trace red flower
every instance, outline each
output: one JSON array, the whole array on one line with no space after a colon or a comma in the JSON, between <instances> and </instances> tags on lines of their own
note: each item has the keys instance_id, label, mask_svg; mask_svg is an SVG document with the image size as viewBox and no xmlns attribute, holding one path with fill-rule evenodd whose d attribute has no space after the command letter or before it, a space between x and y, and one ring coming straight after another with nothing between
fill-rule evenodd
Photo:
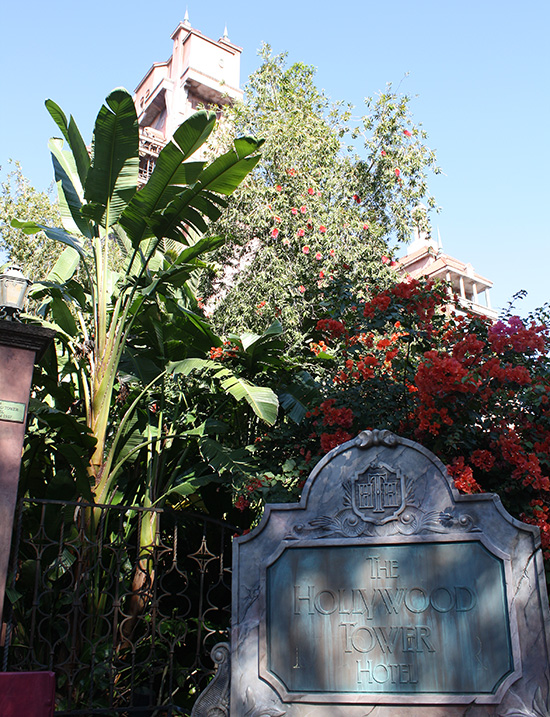
<instances>
[{"instance_id":1,"label":"red flower","mask_svg":"<svg viewBox=\"0 0 550 717\"><path fill-rule=\"evenodd\" d=\"M381 258L382 263L386 265L390 263L390 258L384 255Z\"/></svg>"},{"instance_id":2,"label":"red flower","mask_svg":"<svg viewBox=\"0 0 550 717\"><path fill-rule=\"evenodd\" d=\"M281 192L282 191L282 187L279 183L275 188L277 192Z\"/></svg>"},{"instance_id":3,"label":"red flower","mask_svg":"<svg viewBox=\"0 0 550 717\"><path fill-rule=\"evenodd\" d=\"M336 256L335 255L335 251L334 249L330 249L329 254L332 257Z\"/></svg>"},{"instance_id":4,"label":"red flower","mask_svg":"<svg viewBox=\"0 0 550 717\"><path fill-rule=\"evenodd\" d=\"M301 213L305 214L307 212L307 208L304 204L300 209Z\"/></svg>"},{"instance_id":5,"label":"red flower","mask_svg":"<svg viewBox=\"0 0 550 717\"><path fill-rule=\"evenodd\" d=\"M244 511L250 504L250 502L242 496L239 496L239 497L235 503L235 508L236 508L241 511Z\"/></svg>"},{"instance_id":6,"label":"red flower","mask_svg":"<svg viewBox=\"0 0 550 717\"><path fill-rule=\"evenodd\" d=\"M320 260L322 259L322 255L321 252L316 252L315 257L315 259L319 261Z\"/></svg>"},{"instance_id":7,"label":"red flower","mask_svg":"<svg viewBox=\"0 0 550 717\"><path fill-rule=\"evenodd\" d=\"M381 150L381 154L382 156L386 156L388 154L384 151L386 150Z\"/></svg>"},{"instance_id":8,"label":"red flower","mask_svg":"<svg viewBox=\"0 0 550 717\"><path fill-rule=\"evenodd\" d=\"M363 226L363 230L367 231L369 229L369 225L368 224L364 224Z\"/></svg>"},{"instance_id":9,"label":"red flower","mask_svg":"<svg viewBox=\"0 0 550 717\"><path fill-rule=\"evenodd\" d=\"M279 230L278 228L274 228L271 233L271 235L273 238L277 238L279 234Z\"/></svg>"},{"instance_id":10,"label":"red flower","mask_svg":"<svg viewBox=\"0 0 550 717\"><path fill-rule=\"evenodd\" d=\"M319 228L319 232L323 234L326 233L326 227L323 225L322 224Z\"/></svg>"},{"instance_id":11,"label":"red flower","mask_svg":"<svg viewBox=\"0 0 550 717\"><path fill-rule=\"evenodd\" d=\"M305 255L309 254L310 250L309 246L305 245L302 250Z\"/></svg>"},{"instance_id":12,"label":"red flower","mask_svg":"<svg viewBox=\"0 0 550 717\"><path fill-rule=\"evenodd\" d=\"M305 233L305 230L301 228L297 231L297 236L299 237L303 237Z\"/></svg>"},{"instance_id":13,"label":"red flower","mask_svg":"<svg viewBox=\"0 0 550 717\"><path fill-rule=\"evenodd\" d=\"M407 137L411 137L412 135L412 133L408 130L403 130L403 134L407 136Z\"/></svg>"},{"instance_id":14,"label":"red flower","mask_svg":"<svg viewBox=\"0 0 550 717\"><path fill-rule=\"evenodd\" d=\"M397 168L395 170L395 175L398 179L400 176L400 170L401 169Z\"/></svg>"},{"instance_id":15,"label":"red flower","mask_svg":"<svg viewBox=\"0 0 550 717\"><path fill-rule=\"evenodd\" d=\"M300 285L299 288L299 290L302 294L306 292L304 291L306 290L304 286L302 285Z\"/></svg>"},{"instance_id":16,"label":"red flower","mask_svg":"<svg viewBox=\"0 0 550 717\"><path fill-rule=\"evenodd\" d=\"M325 275L323 271L320 271L319 274L319 278L322 279L326 276Z\"/></svg>"},{"instance_id":17,"label":"red flower","mask_svg":"<svg viewBox=\"0 0 550 717\"><path fill-rule=\"evenodd\" d=\"M292 169L287 170L288 175L291 176L295 176L296 174L296 170L294 168L290 168Z\"/></svg>"},{"instance_id":18,"label":"red flower","mask_svg":"<svg viewBox=\"0 0 550 717\"><path fill-rule=\"evenodd\" d=\"M275 222L279 223L281 220L282 219L278 216L274 216L273 218Z\"/></svg>"},{"instance_id":19,"label":"red flower","mask_svg":"<svg viewBox=\"0 0 550 717\"><path fill-rule=\"evenodd\" d=\"M292 215L296 215L297 214L297 210L294 206L291 210Z\"/></svg>"},{"instance_id":20,"label":"red flower","mask_svg":"<svg viewBox=\"0 0 550 717\"><path fill-rule=\"evenodd\" d=\"M354 193L353 198L356 203L360 203L361 201L359 195L355 194Z\"/></svg>"},{"instance_id":21,"label":"red flower","mask_svg":"<svg viewBox=\"0 0 550 717\"><path fill-rule=\"evenodd\" d=\"M321 449L326 453L328 452L337 446L351 439L353 437L348 433L339 428L335 434L331 434L325 433L321 434Z\"/></svg>"},{"instance_id":22,"label":"red flower","mask_svg":"<svg viewBox=\"0 0 550 717\"><path fill-rule=\"evenodd\" d=\"M309 195L313 195L314 194L314 190L311 186L309 189L308 187L308 193Z\"/></svg>"}]
</instances>

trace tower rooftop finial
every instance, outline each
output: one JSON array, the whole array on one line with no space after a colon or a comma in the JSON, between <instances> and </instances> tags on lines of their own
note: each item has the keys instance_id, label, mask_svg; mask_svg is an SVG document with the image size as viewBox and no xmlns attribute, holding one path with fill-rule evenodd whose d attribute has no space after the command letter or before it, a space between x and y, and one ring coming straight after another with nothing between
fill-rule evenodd
<instances>
[{"instance_id":1,"label":"tower rooftop finial","mask_svg":"<svg viewBox=\"0 0 550 717\"><path fill-rule=\"evenodd\" d=\"M183 22L184 26L189 27L191 27L191 24L189 18L188 8L186 8L185 14Z\"/></svg>"},{"instance_id":2,"label":"tower rooftop finial","mask_svg":"<svg viewBox=\"0 0 550 717\"><path fill-rule=\"evenodd\" d=\"M228 30L227 29L227 24L225 24L224 31L222 39L228 42L229 42Z\"/></svg>"}]
</instances>

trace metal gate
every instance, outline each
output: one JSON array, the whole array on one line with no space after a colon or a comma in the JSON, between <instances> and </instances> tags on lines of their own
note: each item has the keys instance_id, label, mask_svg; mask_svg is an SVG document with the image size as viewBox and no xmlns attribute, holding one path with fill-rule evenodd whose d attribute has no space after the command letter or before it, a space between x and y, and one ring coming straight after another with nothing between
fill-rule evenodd
<instances>
[{"instance_id":1,"label":"metal gate","mask_svg":"<svg viewBox=\"0 0 550 717\"><path fill-rule=\"evenodd\" d=\"M13 540L11 571L8 577L4 635L0 645L2 671L53 670L56 674L56 715L187 715L214 668L208 654L217 641L228 639L231 596L230 566L231 538L239 529L204 516L167 509L98 505L50 500L22 499L18 509Z\"/></svg>"}]
</instances>

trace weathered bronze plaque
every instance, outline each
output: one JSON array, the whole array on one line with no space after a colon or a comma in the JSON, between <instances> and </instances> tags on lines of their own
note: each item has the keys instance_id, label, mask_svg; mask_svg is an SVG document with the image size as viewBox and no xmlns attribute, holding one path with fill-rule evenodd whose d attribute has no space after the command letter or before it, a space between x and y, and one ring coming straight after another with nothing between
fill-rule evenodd
<instances>
[{"instance_id":1,"label":"weathered bronze plaque","mask_svg":"<svg viewBox=\"0 0 550 717\"><path fill-rule=\"evenodd\" d=\"M25 419L25 404L23 403L3 400L0 400L0 420L23 423Z\"/></svg>"},{"instance_id":2,"label":"weathered bronze plaque","mask_svg":"<svg viewBox=\"0 0 550 717\"><path fill-rule=\"evenodd\" d=\"M505 511L497 495L458 495L444 465L423 446L385 431L369 431L334 449L316 466L305 485L300 504L267 506L262 521L252 532L234 539L231 675L221 670L215 689L230 684L230 717L542 717L550 714L550 617L538 528L517 521ZM220 713L226 714L227 695L220 700ZM210 709L210 697L205 693L204 705Z\"/></svg>"},{"instance_id":3,"label":"weathered bronze plaque","mask_svg":"<svg viewBox=\"0 0 550 717\"><path fill-rule=\"evenodd\" d=\"M505 566L503 560L493 554L478 540L455 542L414 542L403 544L304 546L286 548L267 570L266 644L268 680L280 684L288 694L340 693L435 694L494 694L501 682L514 670L506 591Z\"/></svg>"}]
</instances>

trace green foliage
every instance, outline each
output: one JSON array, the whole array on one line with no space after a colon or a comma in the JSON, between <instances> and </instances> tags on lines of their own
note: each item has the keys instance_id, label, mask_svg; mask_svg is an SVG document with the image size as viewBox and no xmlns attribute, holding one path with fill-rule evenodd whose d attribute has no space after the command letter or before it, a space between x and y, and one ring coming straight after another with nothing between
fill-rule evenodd
<instances>
[{"instance_id":1,"label":"green foliage","mask_svg":"<svg viewBox=\"0 0 550 717\"><path fill-rule=\"evenodd\" d=\"M409 97L397 95L391 88L376 98L366 98L367 116L355 118L350 107L331 103L315 85L315 69L299 62L287 68L284 55L272 56L269 46L263 46L261 67L251 76L245 89L245 101L227 110L215 141L239 131L265 137L262 159L218 222L219 231L231 239L218 253L219 267L210 284L201 289L206 310L213 313L214 324L224 333L236 327L259 329L278 318L285 327L287 344L300 339L305 314L315 317L320 299L318 289L324 287L330 274L343 273L359 295L366 295L366 287L391 280L382 258L388 254L388 239L407 240L418 217L412 217L419 202L434 206L426 185L427 171L437 171L434 153L425 146L426 133L410 119Z\"/></svg>"},{"instance_id":2,"label":"green foliage","mask_svg":"<svg viewBox=\"0 0 550 717\"><path fill-rule=\"evenodd\" d=\"M219 216L228 196L259 160L254 153L262 143L250 138L237 139L231 149L208 164L186 161L200 148L216 124L214 112L197 112L177 130L172 141L163 149L148 184L137 193L139 155L137 118L131 95L121 88L109 94L96 119L90 159L73 117L68 122L62 110L51 100L45 103L69 147L56 138L50 142L63 227L51 227L35 221L12 221L12 225L30 236L42 230L49 239L59 241L67 246L45 281L34 286L33 297L41 303L39 313L47 323L57 329L65 361L64 373L76 401L81 408L94 445L88 468L92 495L98 502L112 501L121 464L120 448L124 446L130 457L140 445L149 450L157 449L164 426L147 422L141 431L141 443L134 441L127 431L139 432L138 405L154 385L161 385L172 348L185 357L203 352L219 342L205 322L191 310L195 304L188 283L205 265L200 257L220 244L219 238L207 237L197 240L196 231L205 231ZM154 349L156 358L138 368L136 375L148 385L135 386L136 396L120 411L111 411L118 370L127 349L135 362L140 350L132 340L135 324L143 319L150 329L148 346ZM182 332L171 347L162 341L161 327L171 313ZM241 397L253 395L243 382L226 385ZM55 402L46 386L42 403ZM84 268L77 280L74 273L79 262ZM148 487L145 492L148 501L155 491ZM152 466L159 457L149 456ZM163 251L170 239L171 250Z\"/></svg>"},{"instance_id":3,"label":"green foliage","mask_svg":"<svg viewBox=\"0 0 550 717\"><path fill-rule=\"evenodd\" d=\"M52 225L59 221L59 213L57 207L51 202L49 194L37 191L24 176L20 164L10 160L11 169L5 175L0 187L0 252L9 262L23 267L25 273L34 281L45 277L54 265L59 254L57 244L42 232L30 238L19 229L11 226L11 220L18 217L46 225Z\"/></svg>"}]
</instances>

